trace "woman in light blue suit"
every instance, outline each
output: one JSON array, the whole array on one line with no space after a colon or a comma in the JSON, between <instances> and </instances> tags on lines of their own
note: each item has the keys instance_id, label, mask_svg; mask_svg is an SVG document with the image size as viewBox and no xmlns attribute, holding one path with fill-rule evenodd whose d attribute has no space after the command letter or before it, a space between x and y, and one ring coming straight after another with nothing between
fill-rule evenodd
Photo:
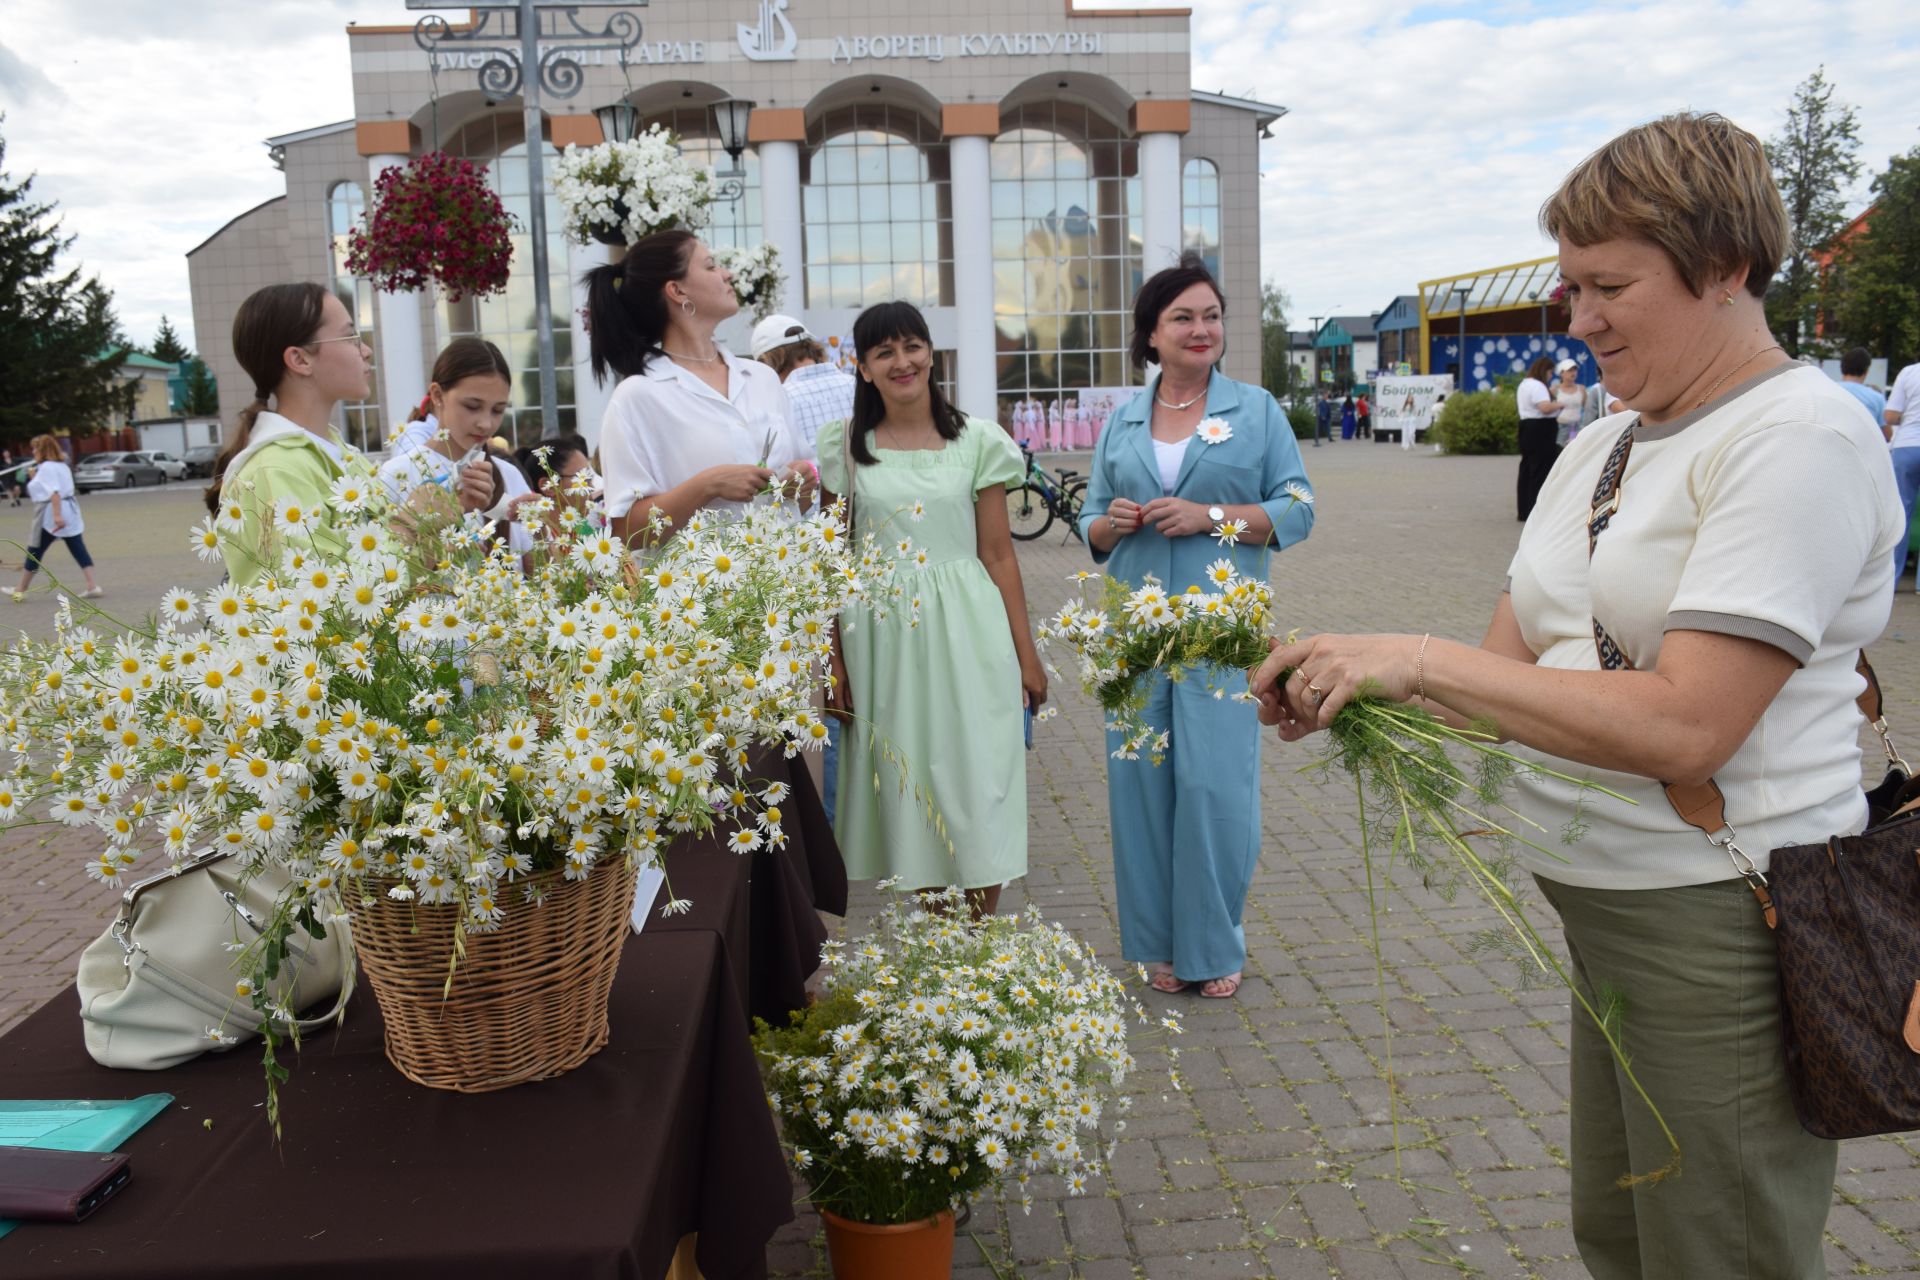
<instances>
[{"instance_id":1,"label":"woman in light blue suit","mask_svg":"<svg viewBox=\"0 0 1920 1280\"><path fill-rule=\"evenodd\" d=\"M1151 574L1172 594L1206 582L1206 565L1227 554L1243 575L1265 579L1269 547L1285 548L1309 536L1314 510L1288 493L1289 484L1305 489L1306 477L1290 423L1269 392L1222 376L1215 367L1223 351L1225 297L1198 258L1190 254L1146 281L1135 303L1131 357L1138 368L1153 360L1162 371L1139 396L1115 413L1099 438L1080 526L1097 564L1137 587ZM1231 696L1245 690L1246 673L1221 671L1177 684L1155 674L1146 711L1147 723L1171 733L1164 761L1109 759L1109 803L1124 957L1150 966L1154 988L1171 994L1199 982L1203 996L1228 999L1239 987L1246 948L1240 918L1260 846L1259 727L1254 707ZM1197 434L1207 419L1224 420L1232 434L1212 444ZM1238 540L1223 551L1213 531L1227 520L1241 524Z\"/></svg>"}]
</instances>

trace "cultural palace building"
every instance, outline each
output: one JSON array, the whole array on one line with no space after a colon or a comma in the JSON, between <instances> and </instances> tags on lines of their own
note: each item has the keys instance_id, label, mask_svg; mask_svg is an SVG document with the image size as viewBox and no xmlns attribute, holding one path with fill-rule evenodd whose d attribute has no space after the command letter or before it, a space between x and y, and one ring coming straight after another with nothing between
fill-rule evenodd
<instances>
[{"instance_id":1,"label":"cultural palace building","mask_svg":"<svg viewBox=\"0 0 1920 1280\"><path fill-rule=\"evenodd\" d=\"M1126 361L1132 299L1142 279L1192 247L1215 267L1230 301L1225 372L1259 381L1259 143L1285 108L1192 89L1187 9L1078 9L1064 0L994 0L955 6L906 5L896 0L716 0L629 7L643 23L642 41L627 55L583 54L584 85L572 99L547 103L539 144L549 152L603 140L595 109L621 103L680 134L685 150L719 171L740 171L740 196L715 204L710 243L777 245L789 281L778 309L800 317L838 352L862 307L898 297L923 308L942 356L941 375L965 411L1010 422L1014 407L1104 393L1107 403L1142 380ZM235 308L252 289L281 280L325 280L349 303L377 356L375 399L343 408L348 440L375 449L423 394L433 354L451 337L474 333L498 343L516 369L514 432L525 444L540 435L533 272L525 227L529 201L523 102L481 90L478 53L426 52L409 22L348 26L355 118L269 138L265 157L285 174L285 193L235 217L188 254L194 321L228 416L252 394L226 343ZM434 148L486 163L507 208L522 220L506 293L452 304L433 294L381 294L346 272L346 241L382 169ZM610 387L595 387L589 371L577 277L610 250L564 243L558 204L548 195L550 281L561 425L594 438ZM561 47L564 14L547 11L541 36ZM585 7L577 22L599 31L613 8ZM745 355L745 316L718 334Z\"/></svg>"}]
</instances>

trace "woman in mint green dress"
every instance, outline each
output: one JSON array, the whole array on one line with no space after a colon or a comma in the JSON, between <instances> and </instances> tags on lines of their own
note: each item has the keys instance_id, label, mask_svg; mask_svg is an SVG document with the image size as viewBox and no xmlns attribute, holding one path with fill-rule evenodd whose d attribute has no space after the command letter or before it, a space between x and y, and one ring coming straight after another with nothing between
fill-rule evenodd
<instances>
[{"instance_id":1,"label":"woman in mint green dress","mask_svg":"<svg viewBox=\"0 0 1920 1280\"><path fill-rule=\"evenodd\" d=\"M831 495L846 494L851 465L855 531L887 544L910 538L925 563L902 567L906 595L920 601L917 627L904 600L882 617L859 607L841 616L829 706L853 719L842 741L835 826L850 879L898 876L906 889L965 888L976 915L995 911L1002 885L1027 871L1027 815L1023 715L1044 703L1047 683L1030 631L1024 593L1007 523L1005 488L1024 476L1023 459L1007 433L994 422L966 417L949 404L932 381L933 346L921 312L896 301L871 307L857 318L853 333L860 377L850 420L822 427L817 440L822 485ZM915 789L929 794L942 826L932 822Z\"/></svg>"}]
</instances>

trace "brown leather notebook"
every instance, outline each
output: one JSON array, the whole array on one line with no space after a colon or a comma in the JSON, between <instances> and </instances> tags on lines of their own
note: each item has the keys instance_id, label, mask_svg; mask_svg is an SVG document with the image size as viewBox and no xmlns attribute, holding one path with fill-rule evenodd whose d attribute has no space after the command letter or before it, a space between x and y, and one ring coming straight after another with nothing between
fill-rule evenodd
<instances>
[{"instance_id":1,"label":"brown leather notebook","mask_svg":"<svg viewBox=\"0 0 1920 1280\"><path fill-rule=\"evenodd\" d=\"M84 1152L0 1145L0 1218L77 1222L84 1219L124 1186L130 1175L127 1154Z\"/></svg>"}]
</instances>

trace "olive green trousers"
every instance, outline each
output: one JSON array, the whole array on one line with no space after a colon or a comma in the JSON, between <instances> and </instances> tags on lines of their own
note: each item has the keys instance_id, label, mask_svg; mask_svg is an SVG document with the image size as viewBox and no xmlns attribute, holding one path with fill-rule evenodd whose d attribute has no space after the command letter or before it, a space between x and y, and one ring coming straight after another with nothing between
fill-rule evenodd
<instances>
[{"instance_id":1,"label":"olive green trousers","mask_svg":"<svg viewBox=\"0 0 1920 1280\"><path fill-rule=\"evenodd\" d=\"M1670 1177L1646 1178L1669 1164L1672 1149L1656 1117L1620 1068L1591 1018L1575 1003L1571 1031L1572 1225L1580 1256L1596 1280L1816 1280L1825 1276L1822 1237L1833 1193L1839 1144L1808 1135L1795 1119L1784 1071L1776 941L1742 880L1658 890L1610 890L1576 887L1536 878L1561 918L1577 987L1590 1002L1617 1001L1622 1037L1633 1071L1679 1142L1681 1163ZM1627 1189L1619 1184L1630 1174L1642 1179Z\"/></svg>"}]
</instances>

